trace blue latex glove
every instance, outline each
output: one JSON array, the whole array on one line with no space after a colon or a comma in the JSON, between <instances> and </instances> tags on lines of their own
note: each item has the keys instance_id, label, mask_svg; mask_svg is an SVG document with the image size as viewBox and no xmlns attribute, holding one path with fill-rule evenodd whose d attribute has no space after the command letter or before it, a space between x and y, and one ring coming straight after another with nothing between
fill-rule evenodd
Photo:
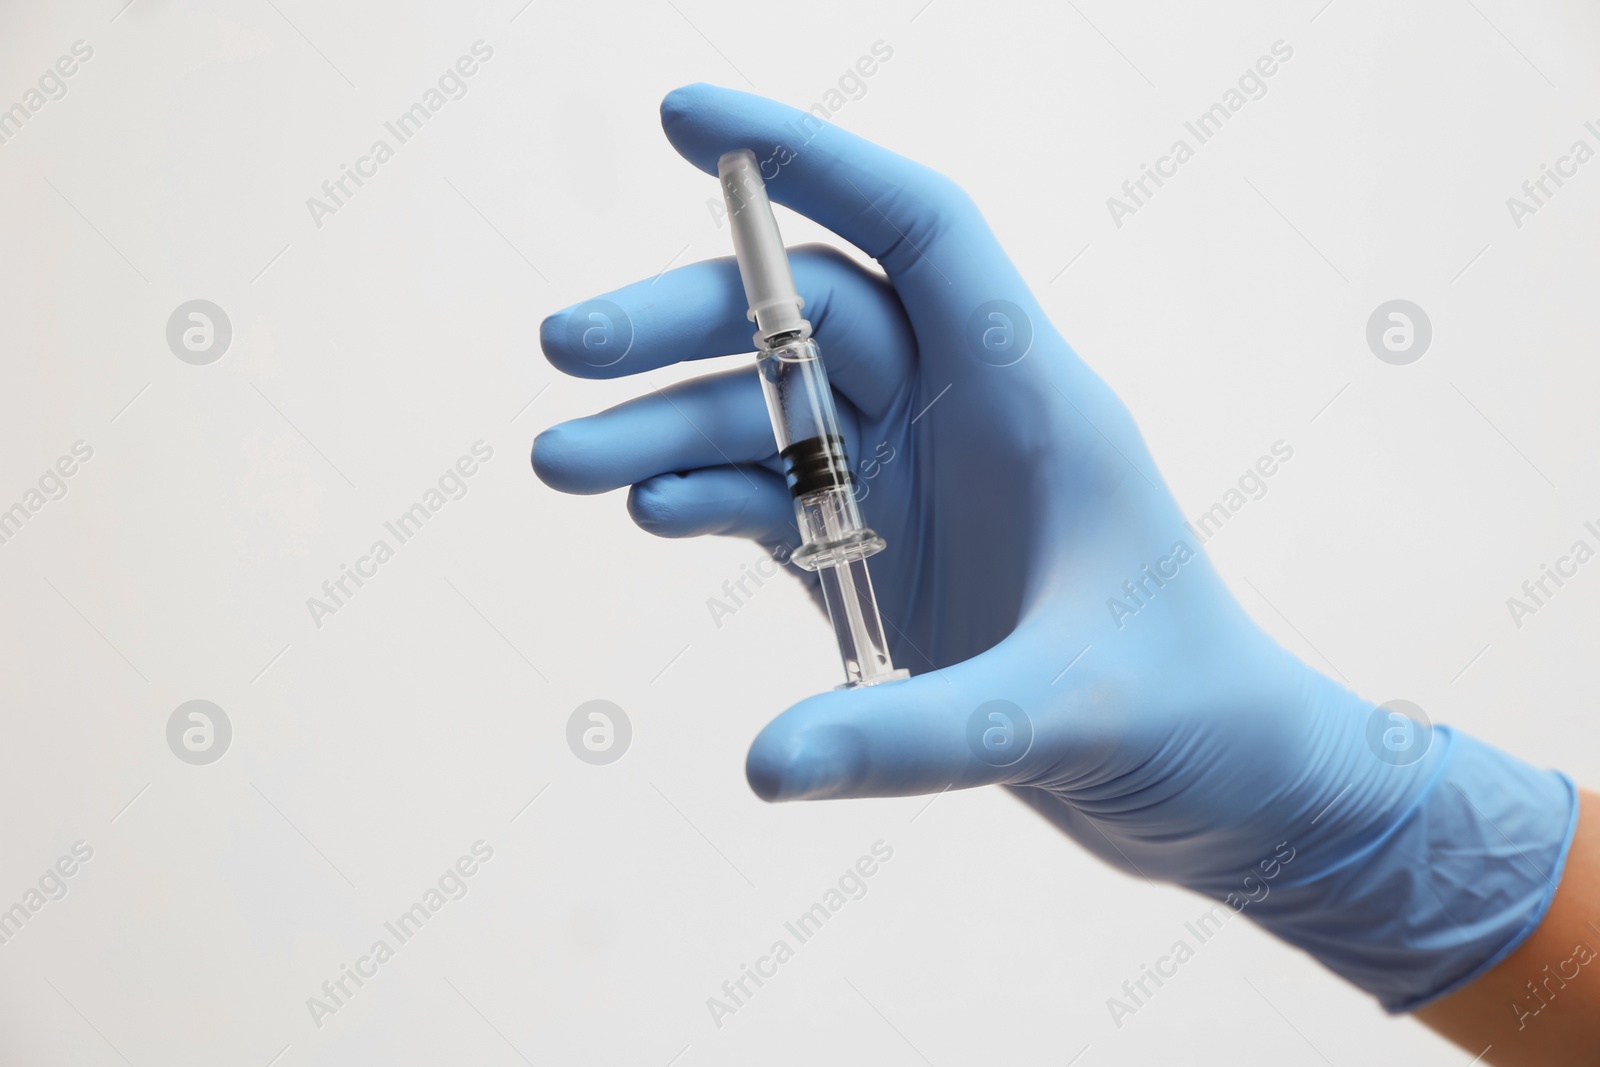
<instances>
[{"instance_id":1,"label":"blue latex glove","mask_svg":"<svg viewBox=\"0 0 1600 1067\"><path fill-rule=\"evenodd\" d=\"M874 460L863 511L890 546L871 563L897 661L913 679L810 697L778 717L753 741L746 770L753 789L767 800L903 795L1003 783L1091 851L1123 869L1187 886L1238 908L1399 1010L1411 1008L1485 971L1538 924L1553 894L1577 814L1572 784L1447 729L1408 728L1299 662L1256 626L1214 571L1160 478L1129 412L1053 328L969 199L946 178L793 109L743 93L696 85L669 94L661 109L666 136L691 163L712 174L722 152L749 147L764 161L771 197L816 220L878 261L884 277L820 247L794 251L796 279L828 364L853 460ZM540 434L532 458L539 477L562 491L593 494L631 485L628 510L644 528L667 537L720 533L794 546L792 511L753 367L693 380ZM692 265L605 296L631 319L634 341L625 356L584 344L589 306L558 312L540 330L546 356L566 373L603 379L750 349L750 328L735 264L727 259Z\"/></svg>"}]
</instances>

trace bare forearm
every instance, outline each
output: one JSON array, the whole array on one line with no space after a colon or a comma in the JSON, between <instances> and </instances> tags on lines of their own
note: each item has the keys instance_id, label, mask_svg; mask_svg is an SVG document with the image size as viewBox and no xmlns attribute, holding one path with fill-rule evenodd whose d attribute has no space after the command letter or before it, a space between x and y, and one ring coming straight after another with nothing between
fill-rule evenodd
<instances>
[{"instance_id":1,"label":"bare forearm","mask_svg":"<svg viewBox=\"0 0 1600 1067\"><path fill-rule=\"evenodd\" d=\"M1586 1065L1600 1062L1600 795L1582 792L1578 827L1555 898L1541 926L1506 959L1474 983L1415 1012L1416 1018L1474 1054L1483 1053L1481 1062L1496 1065Z\"/></svg>"}]
</instances>

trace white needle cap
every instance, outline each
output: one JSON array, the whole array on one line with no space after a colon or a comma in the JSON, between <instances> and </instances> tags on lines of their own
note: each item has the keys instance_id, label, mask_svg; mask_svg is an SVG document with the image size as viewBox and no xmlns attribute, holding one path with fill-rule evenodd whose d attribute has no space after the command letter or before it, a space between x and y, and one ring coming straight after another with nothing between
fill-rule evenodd
<instances>
[{"instance_id":1,"label":"white needle cap","mask_svg":"<svg viewBox=\"0 0 1600 1067\"><path fill-rule=\"evenodd\" d=\"M746 149L728 152L718 160L718 172L725 200L738 264L749 307L749 318L756 323L758 344L781 334L797 332L809 337L810 325L800 314L804 303L796 290L788 259L754 153Z\"/></svg>"}]
</instances>

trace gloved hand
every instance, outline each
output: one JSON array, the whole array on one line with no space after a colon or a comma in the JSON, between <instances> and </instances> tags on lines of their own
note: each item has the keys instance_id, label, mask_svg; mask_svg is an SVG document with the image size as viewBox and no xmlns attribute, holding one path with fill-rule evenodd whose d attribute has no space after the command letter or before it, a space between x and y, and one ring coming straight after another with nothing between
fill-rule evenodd
<instances>
[{"instance_id":1,"label":"gloved hand","mask_svg":"<svg viewBox=\"0 0 1600 1067\"><path fill-rule=\"evenodd\" d=\"M699 85L672 92L661 106L666 136L691 163L714 175L719 155L737 147L756 151L772 198L816 220L877 260L886 278L820 247L795 250L794 271L835 389L852 459L874 461L863 511L890 546L870 562L896 658L913 679L811 697L779 716L754 739L746 768L752 788L767 800L903 795L1004 783L1091 851L1123 869L1187 886L1239 908L1401 1011L1483 972L1536 926L1551 898L1577 812L1572 784L1445 728L1408 727L1300 663L1255 625L1213 569L1160 477L1129 412L1052 327L970 200L946 178L803 113L748 94ZM644 528L667 537L725 533L794 546L793 514L753 366L688 382L541 433L532 456L539 477L564 492L595 493L630 485L629 511ZM638 373L683 360L749 351L750 327L735 263L727 259L691 265L605 296L632 320L633 345L622 359L584 347L585 305L550 316L540 332L546 356L564 372L598 378ZM1385 730L1411 740L1397 756L1382 744Z\"/></svg>"}]
</instances>

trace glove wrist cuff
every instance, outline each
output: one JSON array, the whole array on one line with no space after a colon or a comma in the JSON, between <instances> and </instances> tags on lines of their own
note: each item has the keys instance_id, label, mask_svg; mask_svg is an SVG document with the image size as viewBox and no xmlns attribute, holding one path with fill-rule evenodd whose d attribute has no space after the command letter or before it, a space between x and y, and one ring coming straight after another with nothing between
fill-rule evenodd
<instances>
[{"instance_id":1,"label":"glove wrist cuff","mask_svg":"<svg viewBox=\"0 0 1600 1067\"><path fill-rule=\"evenodd\" d=\"M1538 770L1509 755L1446 727L1436 728L1434 742L1446 745L1441 767L1424 793L1399 813L1397 823L1346 862L1335 864L1305 883L1280 887L1252 914L1264 927L1313 955L1332 970L1374 995L1388 1012L1409 1012L1474 980L1514 950L1540 924L1553 899L1577 823L1577 791L1570 779L1558 772Z\"/></svg>"}]
</instances>

